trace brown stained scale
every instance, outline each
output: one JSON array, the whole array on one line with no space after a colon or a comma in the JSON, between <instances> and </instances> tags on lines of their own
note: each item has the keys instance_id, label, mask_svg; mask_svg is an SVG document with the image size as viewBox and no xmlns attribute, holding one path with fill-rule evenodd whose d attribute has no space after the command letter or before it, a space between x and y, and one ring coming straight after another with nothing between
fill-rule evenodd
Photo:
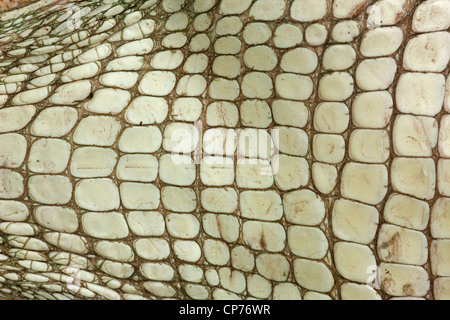
<instances>
[{"instance_id":1,"label":"brown stained scale","mask_svg":"<svg viewBox=\"0 0 450 320\"><path fill-rule=\"evenodd\" d=\"M22 6L28 5L30 3L34 1L32 0L21 1L19 0L4 0L0 2L0 12L11 10L19 7Z\"/></svg>"},{"instance_id":2,"label":"brown stained scale","mask_svg":"<svg viewBox=\"0 0 450 320\"><path fill-rule=\"evenodd\" d=\"M450 58L450 0L134 0L66 1L0 1L0 59L0 288L0 299L196 299L200 300L238 298L310 300L399 299L450 300L450 88L448 63Z\"/></svg>"}]
</instances>

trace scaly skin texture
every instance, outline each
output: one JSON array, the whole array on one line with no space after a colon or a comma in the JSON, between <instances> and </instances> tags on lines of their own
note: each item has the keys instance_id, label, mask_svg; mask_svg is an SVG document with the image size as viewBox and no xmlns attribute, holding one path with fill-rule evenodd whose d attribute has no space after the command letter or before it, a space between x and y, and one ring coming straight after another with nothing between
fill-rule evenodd
<instances>
[{"instance_id":1,"label":"scaly skin texture","mask_svg":"<svg viewBox=\"0 0 450 320\"><path fill-rule=\"evenodd\" d=\"M23 1L17 0L2 0L0 3L0 12L8 11L19 7L25 6L31 3L32 2L36 2L32 0L21 0Z\"/></svg>"},{"instance_id":2,"label":"scaly skin texture","mask_svg":"<svg viewBox=\"0 0 450 320\"><path fill-rule=\"evenodd\" d=\"M0 299L223 299L230 298L289 299L450 299L449 213L450 112L448 76L450 7L448 0L369 0L250 0L46 1L11 11L19 2L3 1L0 10L0 36Z\"/></svg>"}]
</instances>

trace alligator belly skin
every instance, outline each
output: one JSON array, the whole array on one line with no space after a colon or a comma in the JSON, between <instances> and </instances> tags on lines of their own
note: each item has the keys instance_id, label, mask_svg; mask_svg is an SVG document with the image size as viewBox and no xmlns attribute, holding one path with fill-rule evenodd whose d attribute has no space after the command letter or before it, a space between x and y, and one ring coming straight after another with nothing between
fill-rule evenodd
<instances>
[{"instance_id":1,"label":"alligator belly skin","mask_svg":"<svg viewBox=\"0 0 450 320\"><path fill-rule=\"evenodd\" d=\"M44 0L37 2L2 1L0 19L0 299L126 299L196 299L331 300L450 299L450 83L449 76L450 42L450 0L132 0L70 1Z\"/></svg>"}]
</instances>

